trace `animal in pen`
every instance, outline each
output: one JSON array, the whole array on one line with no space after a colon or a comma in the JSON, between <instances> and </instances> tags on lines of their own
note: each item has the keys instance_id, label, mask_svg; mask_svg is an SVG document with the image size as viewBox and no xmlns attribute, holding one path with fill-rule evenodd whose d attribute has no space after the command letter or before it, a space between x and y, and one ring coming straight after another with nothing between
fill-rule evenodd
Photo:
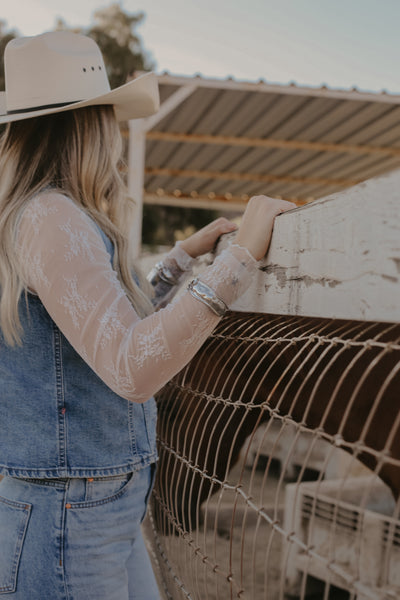
<instances>
[{"instance_id":1,"label":"animal in pen","mask_svg":"<svg viewBox=\"0 0 400 600\"><path fill-rule=\"evenodd\" d=\"M284 475L285 481L291 481L296 479L298 471L302 466L306 457L308 469L315 472L319 472L323 469L325 461L327 449L327 442L323 440L313 444L312 452L309 454L310 440L311 432L303 432L298 436L296 426L287 424L283 431L280 422L274 419L270 424L259 427L253 435L252 442L246 455L246 467L251 468L255 460L265 462L268 458L272 456L276 464L275 466L280 469L284 468ZM296 441L295 451L291 452L289 457L286 449ZM330 478L334 476L334 471L325 472L326 477ZM332 469L336 466L332 464Z\"/></svg>"},{"instance_id":2,"label":"animal in pen","mask_svg":"<svg viewBox=\"0 0 400 600\"><path fill-rule=\"evenodd\" d=\"M296 230L289 219L308 221L309 206L279 220L259 288L280 299L280 314L271 314L260 306L260 295L253 291L256 312L233 312L226 316L192 362L166 386L158 396L160 465L152 503L150 523L153 547L162 575L167 598L249 598L274 600L280 598L400 598L398 575L400 467L400 345L398 261L399 210L391 212L390 233L376 221L380 248L387 257L377 269L365 264L365 254L356 257L360 271L358 301L349 304L348 299L357 297L341 271L349 272L344 257L346 249L337 244L338 264L321 265L324 281L315 268L312 275L319 293L310 294L310 265L283 265L278 256L285 220L290 231ZM380 189L398 189L399 173L361 186L364 208ZM300 451L303 458L295 484L284 481L287 467ZM322 455L315 482L303 481L317 449ZM352 245L364 252L366 248L356 224ZM297 222L296 245L307 248L302 238L302 223ZM267 445L269 454L261 469L258 457ZM387 285L382 296L374 290L373 279L377 277L380 289ZM328 208L340 204L341 196L327 200ZM283 462L281 471L275 470L274 459L278 455ZM336 235L336 240L347 244L345 235ZM286 444L286 459L281 445ZM334 473L338 479L327 479Z\"/></svg>"}]
</instances>

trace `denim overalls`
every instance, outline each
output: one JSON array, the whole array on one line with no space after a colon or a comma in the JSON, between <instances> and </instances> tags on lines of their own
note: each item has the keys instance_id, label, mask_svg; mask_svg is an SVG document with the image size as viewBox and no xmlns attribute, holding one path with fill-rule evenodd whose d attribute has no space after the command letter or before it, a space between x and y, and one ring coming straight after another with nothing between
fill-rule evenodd
<instances>
[{"instance_id":1,"label":"denim overalls","mask_svg":"<svg viewBox=\"0 0 400 600\"><path fill-rule=\"evenodd\" d=\"M110 390L75 351L50 317L37 296L29 294L20 298L19 311L24 331L23 345L10 348L0 339L0 473L6 477L0 482L0 595L21 600L126 600L131 599L156 600L159 596L140 532L140 528L153 478L156 458L156 407L154 399L138 404L125 400ZM99 230L112 260L113 248L111 241Z\"/></svg>"}]
</instances>

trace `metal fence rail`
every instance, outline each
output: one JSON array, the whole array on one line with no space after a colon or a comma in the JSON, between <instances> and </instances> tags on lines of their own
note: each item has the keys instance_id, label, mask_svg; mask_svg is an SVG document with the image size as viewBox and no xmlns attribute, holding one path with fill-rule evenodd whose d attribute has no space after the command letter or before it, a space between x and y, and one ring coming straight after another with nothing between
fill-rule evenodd
<instances>
[{"instance_id":1,"label":"metal fence rail","mask_svg":"<svg viewBox=\"0 0 400 600\"><path fill-rule=\"evenodd\" d=\"M229 313L189 365L158 394L160 466L151 505L150 523L153 551L160 569L166 598L221 599L346 598L379 599L400 597L400 523L398 519L400 488L400 324L246 313Z\"/></svg>"}]
</instances>

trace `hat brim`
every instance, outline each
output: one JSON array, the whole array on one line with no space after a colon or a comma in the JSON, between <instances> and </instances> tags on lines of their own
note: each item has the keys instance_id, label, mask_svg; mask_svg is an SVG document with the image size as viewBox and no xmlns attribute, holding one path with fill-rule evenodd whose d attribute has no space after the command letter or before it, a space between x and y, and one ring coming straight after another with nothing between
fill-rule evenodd
<instances>
[{"instance_id":1,"label":"hat brim","mask_svg":"<svg viewBox=\"0 0 400 600\"><path fill-rule=\"evenodd\" d=\"M0 114L0 124L22 120L62 112L87 106L106 105L113 105L114 107L117 120L120 121L148 117L158 111L159 107L159 95L157 78L154 73L147 73L138 77L119 87L99 96L89 99L71 103L61 107L45 108L38 110L32 110L28 109L24 112Z\"/></svg>"}]
</instances>

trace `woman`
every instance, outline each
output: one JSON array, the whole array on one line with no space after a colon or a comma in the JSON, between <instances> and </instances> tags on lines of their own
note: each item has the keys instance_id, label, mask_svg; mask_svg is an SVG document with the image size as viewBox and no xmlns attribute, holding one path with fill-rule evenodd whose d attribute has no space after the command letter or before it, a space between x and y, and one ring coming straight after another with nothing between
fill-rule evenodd
<instances>
[{"instance_id":1,"label":"woman","mask_svg":"<svg viewBox=\"0 0 400 600\"><path fill-rule=\"evenodd\" d=\"M110 92L101 55L93 40L63 31L11 41L5 51L7 113L0 117L0 123L7 123L0 151L0 329L0 472L5 476L0 484L0 593L19 600L70 599L123 600L127 599L154 600L159 596L140 530L154 474L156 408L152 396L193 357L231 303L245 290L269 243L275 215L294 207L291 203L259 197L251 199L234 243L175 301L154 313L145 284L134 272L130 259L125 190L118 171L121 143L117 120L144 117L158 109L156 78L150 73ZM210 250L220 235L236 228L226 220L220 218L173 248L152 278L155 308L167 302L196 257Z\"/></svg>"}]
</instances>

